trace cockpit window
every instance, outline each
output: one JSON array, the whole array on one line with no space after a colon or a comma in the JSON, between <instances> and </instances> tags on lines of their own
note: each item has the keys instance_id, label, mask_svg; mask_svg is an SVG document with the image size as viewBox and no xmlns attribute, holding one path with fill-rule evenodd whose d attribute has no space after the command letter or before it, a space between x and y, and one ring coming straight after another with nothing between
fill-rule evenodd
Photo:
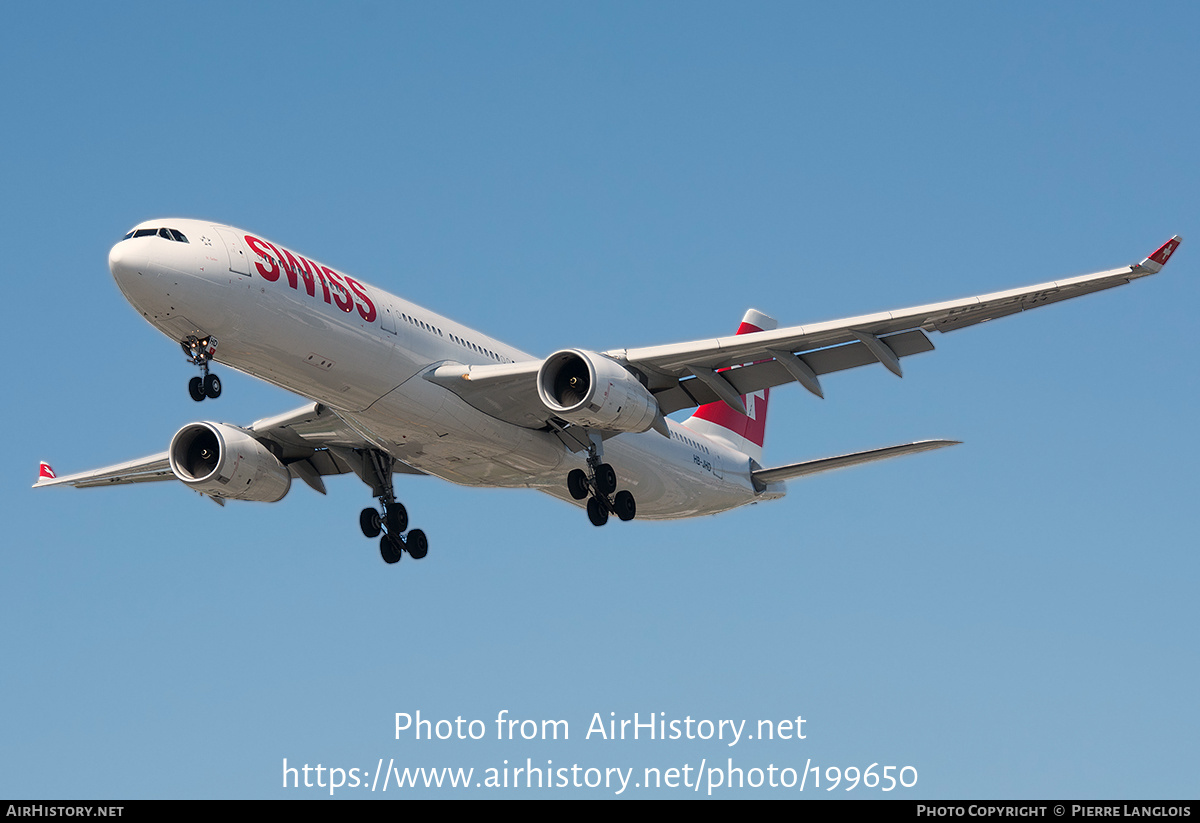
<instances>
[{"instance_id":1,"label":"cockpit window","mask_svg":"<svg viewBox=\"0 0 1200 823\"><path fill-rule=\"evenodd\" d=\"M156 236L172 241L177 242L188 243L186 236L176 229L162 227L160 228L145 228L133 230L126 234L123 239L127 239L139 237Z\"/></svg>"}]
</instances>

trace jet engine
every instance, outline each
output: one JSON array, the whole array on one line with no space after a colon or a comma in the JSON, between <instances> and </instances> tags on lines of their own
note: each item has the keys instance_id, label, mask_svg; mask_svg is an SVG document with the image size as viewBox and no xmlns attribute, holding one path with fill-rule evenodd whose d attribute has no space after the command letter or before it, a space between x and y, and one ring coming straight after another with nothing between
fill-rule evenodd
<instances>
[{"instance_id":1,"label":"jet engine","mask_svg":"<svg viewBox=\"0 0 1200 823\"><path fill-rule=\"evenodd\" d=\"M615 361L593 352L575 349L556 352L545 360L538 372L537 385L540 398L546 407L564 420L584 427L627 432L644 432L651 428L660 413L658 403L650 392L628 371Z\"/></svg>"},{"instance_id":2,"label":"jet engine","mask_svg":"<svg viewBox=\"0 0 1200 823\"><path fill-rule=\"evenodd\" d=\"M209 422L198 422L184 426L172 438L169 449L169 464L176 477L197 491L215 497L265 502L276 502L282 499L290 489L291 477L289 470L264 446L244 430L228 425Z\"/></svg>"}]
</instances>

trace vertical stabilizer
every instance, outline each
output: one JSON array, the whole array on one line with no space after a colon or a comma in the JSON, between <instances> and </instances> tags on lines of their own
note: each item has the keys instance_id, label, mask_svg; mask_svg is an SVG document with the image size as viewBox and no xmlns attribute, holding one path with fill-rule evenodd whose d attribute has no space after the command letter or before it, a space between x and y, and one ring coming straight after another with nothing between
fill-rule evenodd
<instances>
[{"instance_id":1,"label":"vertical stabilizer","mask_svg":"<svg viewBox=\"0 0 1200 823\"><path fill-rule=\"evenodd\" d=\"M765 389L740 397L748 413L742 414L722 401L713 402L699 407L693 416L685 421L683 425L696 432L706 436L721 439L740 451L744 452L760 465L762 461L767 409L770 389ZM777 327L777 320L754 309L749 309L745 314L736 334L742 334L772 330Z\"/></svg>"}]
</instances>

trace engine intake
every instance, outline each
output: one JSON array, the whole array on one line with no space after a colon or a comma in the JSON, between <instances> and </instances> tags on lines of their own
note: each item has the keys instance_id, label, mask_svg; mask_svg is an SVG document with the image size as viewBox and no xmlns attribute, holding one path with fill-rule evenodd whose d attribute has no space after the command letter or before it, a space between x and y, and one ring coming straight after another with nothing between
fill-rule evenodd
<instances>
[{"instance_id":1,"label":"engine intake","mask_svg":"<svg viewBox=\"0 0 1200 823\"><path fill-rule=\"evenodd\" d=\"M628 371L615 361L593 352L573 349L559 351L549 356L539 369L537 383L539 396L545 406L564 420L584 427L626 432L644 432L651 428L660 413L658 403L650 392Z\"/></svg>"},{"instance_id":2,"label":"engine intake","mask_svg":"<svg viewBox=\"0 0 1200 823\"><path fill-rule=\"evenodd\" d=\"M209 422L198 422L184 426L173 436L169 449L169 465L177 478L197 491L216 497L263 502L276 502L282 499L290 489L291 475L288 469L264 446L244 430L228 425Z\"/></svg>"}]
</instances>

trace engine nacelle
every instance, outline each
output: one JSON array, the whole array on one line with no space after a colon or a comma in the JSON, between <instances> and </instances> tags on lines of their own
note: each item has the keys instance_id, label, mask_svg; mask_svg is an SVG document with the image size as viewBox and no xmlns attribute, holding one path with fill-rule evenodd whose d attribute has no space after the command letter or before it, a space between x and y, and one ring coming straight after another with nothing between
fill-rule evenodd
<instances>
[{"instance_id":1,"label":"engine nacelle","mask_svg":"<svg viewBox=\"0 0 1200 823\"><path fill-rule=\"evenodd\" d=\"M264 446L243 430L229 425L205 422L187 424L173 436L169 449L169 465L177 478L199 492L216 497L264 502L280 501L290 489L291 477L289 470Z\"/></svg>"},{"instance_id":2,"label":"engine nacelle","mask_svg":"<svg viewBox=\"0 0 1200 823\"><path fill-rule=\"evenodd\" d=\"M545 360L538 372L537 387L543 404L558 416L574 424L591 428L630 432L644 432L650 428L660 413L658 403L650 392L628 371L615 361L593 352L575 349L556 352Z\"/></svg>"}]
</instances>

